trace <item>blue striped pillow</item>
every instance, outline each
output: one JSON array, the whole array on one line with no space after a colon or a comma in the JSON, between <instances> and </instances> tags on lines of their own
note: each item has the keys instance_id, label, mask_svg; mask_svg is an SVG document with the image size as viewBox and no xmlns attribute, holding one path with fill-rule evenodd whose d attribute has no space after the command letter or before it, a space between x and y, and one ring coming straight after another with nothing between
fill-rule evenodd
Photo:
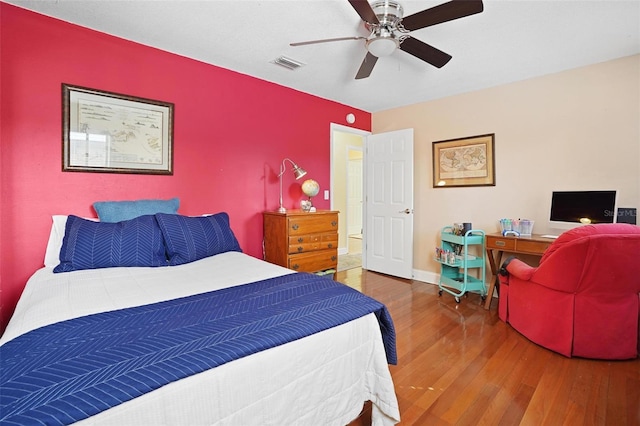
<instances>
[{"instance_id":1,"label":"blue striped pillow","mask_svg":"<svg viewBox=\"0 0 640 426\"><path fill-rule=\"evenodd\" d=\"M242 252L238 242L229 224L229 217L227 213L222 212L213 215L196 217L159 213L155 215L163 234L170 265L178 265L195 261L203 258L230 251Z\"/></svg>"},{"instance_id":2,"label":"blue striped pillow","mask_svg":"<svg viewBox=\"0 0 640 426\"><path fill-rule=\"evenodd\" d=\"M135 219L114 223L95 222L70 215L67 219L62 247L60 251L60 264L54 268L53 273L112 267L155 267L168 265L161 231L156 220L153 215L140 216Z\"/></svg>"}]
</instances>

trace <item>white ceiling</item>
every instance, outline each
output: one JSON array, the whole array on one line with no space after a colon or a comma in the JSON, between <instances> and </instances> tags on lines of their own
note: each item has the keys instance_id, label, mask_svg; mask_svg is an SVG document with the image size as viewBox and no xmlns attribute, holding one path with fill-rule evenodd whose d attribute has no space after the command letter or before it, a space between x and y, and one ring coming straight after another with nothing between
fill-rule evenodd
<instances>
[{"instance_id":1,"label":"white ceiling","mask_svg":"<svg viewBox=\"0 0 640 426\"><path fill-rule=\"evenodd\" d=\"M440 70L402 51L397 51L389 57L379 59L370 77L362 80L354 80L355 75L366 53L364 41L344 41L295 47L288 46L290 42L339 37L368 35L358 15L346 0L203 0L100 0L5 0L11 4L137 42L242 73L371 112L417 103L640 53L640 0L485 0L483 13L415 31L410 35L452 55L453 59ZM400 0L406 16L446 2L442 0ZM296 71L290 71L271 62L281 54L307 64Z\"/></svg>"}]
</instances>

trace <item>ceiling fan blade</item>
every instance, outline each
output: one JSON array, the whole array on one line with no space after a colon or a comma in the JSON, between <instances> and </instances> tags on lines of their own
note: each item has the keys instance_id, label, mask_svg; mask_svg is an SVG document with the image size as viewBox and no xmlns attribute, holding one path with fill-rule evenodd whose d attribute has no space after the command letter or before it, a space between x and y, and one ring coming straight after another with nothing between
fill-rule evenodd
<instances>
[{"instance_id":1,"label":"ceiling fan blade","mask_svg":"<svg viewBox=\"0 0 640 426\"><path fill-rule=\"evenodd\" d=\"M314 40L301 42L290 43L290 46L298 46L314 44L329 42L341 41L348 40L366 40L366 37L359 36L355 36L353 37L345 37L325 39Z\"/></svg>"},{"instance_id":2,"label":"ceiling fan blade","mask_svg":"<svg viewBox=\"0 0 640 426\"><path fill-rule=\"evenodd\" d=\"M364 59L356 75L355 79L363 79L369 77L378 59L377 57L368 52Z\"/></svg>"},{"instance_id":3,"label":"ceiling fan blade","mask_svg":"<svg viewBox=\"0 0 640 426\"><path fill-rule=\"evenodd\" d=\"M411 31L442 23L479 13L483 11L483 2L480 0L453 0L446 3L421 11L403 18L401 24L406 30Z\"/></svg>"},{"instance_id":4,"label":"ceiling fan blade","mask_svg":"<svg viewBox=\"0 0 640 426\"><path fill-rule=\"evenodd\" d=\"M373 24L378 24L379 21L376 15L371 6L367 0L348 0L351 5L356 11L359 15L363 21Z\"/></svg>"},{"instance_id":5,"label":"ceiling fan blade","mask_svg":"<svg viewBox=\"0 0 640 426\"><path fill-rule=\"evenodd\" d=\"M440 69L453 57L448 54L432 46L414 38L408 36L400 45L400 49Z\"/></svg>"}]
</instances>

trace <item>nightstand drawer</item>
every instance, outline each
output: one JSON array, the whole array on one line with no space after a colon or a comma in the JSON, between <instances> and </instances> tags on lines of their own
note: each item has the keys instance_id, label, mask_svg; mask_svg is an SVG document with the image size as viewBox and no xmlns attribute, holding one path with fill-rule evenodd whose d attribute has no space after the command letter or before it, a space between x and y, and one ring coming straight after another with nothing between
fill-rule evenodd
<instances>
[{"instance_id":1,"label":"nightstand drawer","mask_svg":"<svg viewBox=\"0 0 640 426\"><path fill-rule=\"evenodd\" d=\"M290 236L288 240L290 245L303 244L314 243L318 243L322 241L323 234L309 234L305 235Z\"/></svg>"},{"instance_id":2,"label":"nightstand drawer","mask_svg":"<svg viewBox=\"0 0 640 426\"><path fill-rule=\"evenodd\" d=\"M337 268L337 249L333 250L328 250L292 255L289 258L289 268L298 272L315 272L320 270L333 269Z\"/></svg>"},{"instance_id":3,"label":"nightstand drawer","mask_svg":"<svg viewBox=\"0 0 640 426\"><path fill-rule=\"evenodd\" d=\"M323 234L321 240L323 244L327 244L328 248L337 248L338 246L338 234L336 233L332 233L328 234Z\"/></svg>"},{"instance_id":4,"label":"nightstand drawer","mask_svg":"<svg viewBox=\"0 0 640 426\"><path fill-rule=\"evenodd\" d=\"M306 217L292 217L288 219L288 231L290 236L309 234L314 234L332 231L337 232L338 228L338 218L337 214L327 215L320 216L320 215L315 216L311 213Z\"/></svg>"},{"instance_id":5,"label":"nightstand drawer","mask_svg":"<svg viewBox=\"0 0 640 426\"><path fill-rule=\"evenodd\" d=\"M338 234L336 233L328 234L310 235L291 237L289 239L289 248L288 252L291 254L328 249L336 249L338 245Z\"/></svg>"}]
</instances>

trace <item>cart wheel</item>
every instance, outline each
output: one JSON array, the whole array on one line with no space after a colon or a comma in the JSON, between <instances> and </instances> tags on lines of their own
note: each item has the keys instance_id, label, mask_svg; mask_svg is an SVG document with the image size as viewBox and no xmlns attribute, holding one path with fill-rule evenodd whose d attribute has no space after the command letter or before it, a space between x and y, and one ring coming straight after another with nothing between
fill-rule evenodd
<instances>
[{"instance_id":1,"label":"cart wheel","mask_svg":"<svg viewBox=\"0 0 640 426\"><path fill-rule=\"evenodd\" d=\"M443 290L439 290L438 292L439 296L442 296L443 292Z\"/></svg>"},{"instance_id":2,"label":"cart wheel","mask_svg":"<svg viewBox=\"0 0 640 426\"><path fill-rule=\"evenodd\" d=\"M455 298L456 303L460 304L458 303L460 303L460 299L457 295Z\"/></svg>"},{"instance_id":3,"label":"cart wheel","mask_svg":"<svg viewBox=\"0 0 640 426\"><path fill-rule=\"evenodd\" d=\"M484 296L481 296L481 300L484 302L486 300L486 296L482 295Z\"/></svg>"}]
</instances>

